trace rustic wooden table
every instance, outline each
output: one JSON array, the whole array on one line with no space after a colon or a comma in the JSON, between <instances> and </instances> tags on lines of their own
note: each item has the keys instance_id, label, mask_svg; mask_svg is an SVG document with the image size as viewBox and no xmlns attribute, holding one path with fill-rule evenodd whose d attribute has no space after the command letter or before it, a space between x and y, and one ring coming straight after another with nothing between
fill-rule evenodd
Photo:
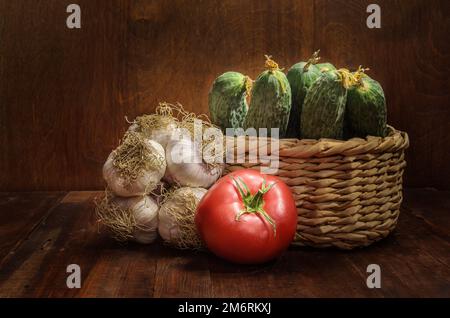
<instances>
[{"instance_id":1,"label":"rustic wooden table","mask_svg":"<svg viewBox=\"0 0 450 318\"><path fill-rule=\"evenodd\" d=\"M443 192L430 189L410 189L405 191L405 199L397 229L390 237L368 248L351 251L321 250L306 248L292 248L276 261L261 266L241 266L230 264L204 252L179 251L166 247L159 242L149 246L130 244L123 246L112 241L106 234L98 231L93 212L93 200L100 192L56 192L0 193L0 296L5 297L242 297L450 297L450 192ZM381 267L381 289L370 289L366 287L367 264L378 263ZM80 289L70 289L66 287L67 267L70 263L80 265L82 283Z\"/></svg>"}]
</instances>

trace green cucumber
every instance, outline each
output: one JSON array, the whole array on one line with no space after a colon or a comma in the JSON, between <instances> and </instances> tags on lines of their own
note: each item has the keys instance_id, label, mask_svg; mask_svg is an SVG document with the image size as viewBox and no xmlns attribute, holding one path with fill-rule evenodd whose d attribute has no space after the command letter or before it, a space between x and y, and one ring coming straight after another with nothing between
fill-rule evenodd
<instances>
[{"instance_id":1,"label":"green cucumber","mask_svg":"<svg viewBox=\"0 0 450 318\"><path fill-rule=\"evenodd\" d=\"M251 83L251 79L238 72L226 72L218 77L214 82L208 96L209 110L212 123L220 127L225 132L226 128L239 128L243 127L244 120L248 110L248 105L246 99L248 90Z\"/></svg>"},{"instance_id":2,"label":"green cucumber","mask_svg":"<svg viewBox=\"0 0 450 318\"><path fill-rule=\"evenodd\" d=\"M356 82L348 91L345 120L346 130L351 137L360 137L365 138L367 135L385 137L387 132L387 111L385 97L383 90L380 84L364 73L365 70L360 67L358 71L354 73Z\"/></svg>"},{"instance_id":3,"label":"green cucumber","mask_svg":"<svg viewBox=\"0 0 450 318\"><path fill-rule=\"evenodd\" d=\"M287 132L287 137L298 138L300 135L300 129L301 115L304 99L309 88L312 84L321 74L319 68L314 64L320 59L318 56L319 51L316 51L310 59L306 62L303 61L295 64L290 68L287 74L287 78L291 87L292 99L292 103Z\"/></svg>"},{"instance_id":4,"label":"green cucumber","mask_svg":"<svg viewBox=\"0 0 450 318\"><path fill-rule=\"evenodd\" d=\"M322 72L319 78L312 84L305 97L301 119L301 138L317 139L324 138L339 139L343 139L344 121L345 111L347 96L347 90L349 87L351 73L344 69L335 71Z\"/></svg>"},{"instance_id":5,"label":"green cucumber","mask_svg":"<svg viewBox=\"0 0 450 318\"><path fill-rule=\"evenodd\" d=\"M279 69L278 64L271 60L269 56L266 56L266 66L267 70L260 74L253 84L251 95L250 107L244 122L244 129L255 128L258 133L258 128L267 128L267 136L271 136L270 128L279 128L279 138L285 138L291 106L291 90L290 85L284 73Z\"/></svg>"}]
</instances>

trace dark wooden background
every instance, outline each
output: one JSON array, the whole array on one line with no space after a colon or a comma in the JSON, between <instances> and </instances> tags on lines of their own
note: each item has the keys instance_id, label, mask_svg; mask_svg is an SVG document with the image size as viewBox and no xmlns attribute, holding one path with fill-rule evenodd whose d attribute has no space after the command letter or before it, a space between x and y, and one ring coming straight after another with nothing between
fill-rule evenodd
<instances>
[{"instance_id":1,"label":"dark wooden background","mask_svg":"<svg viewBox=\"0 0 450 318\"><path fill-rule=\"evenodd\" d=\"M115 146L127 126L124 118L152 112L158 101L182 102L187 109L207 113L207 94L211 83L216 76L228 70L240 71L254 78L262 69L265 53L271 54L279 64L287 69L294 63L306 58L319 47L323 58L341 66L354 68L361 64L372 69L370 74L383 85L388 100L389 122L397 128L409 132L411 142L408 157L406 185L450 188L450 40L450 0L376 0L382 11L382 29L366 28L366 6L374 1L338 0L247 1L237 0L198 1L186 0L128 1L122 0L30 1L24 0L0 1L0 190L69 190L102 188L101 167L110 150ZM82 28L70 30L66 26L66 6L74 2L80 4L82 12Z\"/></svg>"}]
</instances>

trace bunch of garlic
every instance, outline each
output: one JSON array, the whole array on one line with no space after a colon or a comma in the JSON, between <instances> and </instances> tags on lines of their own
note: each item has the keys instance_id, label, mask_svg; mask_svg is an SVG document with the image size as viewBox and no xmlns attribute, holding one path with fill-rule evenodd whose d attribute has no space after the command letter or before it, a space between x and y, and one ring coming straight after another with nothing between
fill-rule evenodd
<instances>
[{"instance_id":1,"label":"bunch of garlic","mask_svg":"<svg viewBox=\"0 0 450 318\"><path fill-rule=\"evenodd\" d=\"M158 206L155 200L148 195L157 187L165 173L166 165L164 148L158 143L144 137L141 133L131 131L126 133L122 142L109 156L103 167L103 175L109 190L101 202L97 204L96 212L100 222L111 230L113 237L120 241L131 240L145 244L151 243L157 238L158 216Z\"/></svg>"},{"instance_id":2,"label":"bunch of garlic","mask_svg":"<svg viewBox=\"0 0 450 318\"><path fill-rule=\"evenodd\" d=\"M155 114L139 116L132 122L121 144L108 157L103 168L103 176L110 192L97 206L99 221L111 230L115 238L122 241L131 239L141 243L151 243L156 239L158 230L163 240L178 248L199 248L200 244L195 228L194 220L197 204L210 186L223 174L223 152L219 146L218 162L213 162L204 156L205 149L209 149L215 145L222 145L222 132L207 121L203 121L193 114L187 112L179 105L161 103L157 108ZM208 135L200 142L195 141L194 130L194 122L199 122L220 138L220 142L212 143L217 140Z\"/></svg>"}]
</instances>

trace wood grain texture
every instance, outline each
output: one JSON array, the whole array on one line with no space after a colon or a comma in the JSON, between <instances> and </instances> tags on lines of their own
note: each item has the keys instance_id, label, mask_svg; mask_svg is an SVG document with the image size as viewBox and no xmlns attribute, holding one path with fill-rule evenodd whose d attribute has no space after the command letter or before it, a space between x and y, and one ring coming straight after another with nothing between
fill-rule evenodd
<instances>
[{"instance_id":1,"label":"wood grain texture","mask_svg":"<svg viewBox=\"0 0 450 318\"><path fill-rule=\"evenodd\" d=\"M203 252L184 251L174 250L167 246L161 246L157 257L157 265L155 275L155 280L154 297L166 298L175 297L213 297L212 288L208 260Z\"/></svg>"},{"instance_id":2,"label":"wood grain texture","mask_svg":"<svg viewBox=\"0 0 450 318\"><path fill-rule=\"evenodd\" d=\"M127 125L124 118L152 112L159 101L180 102L197 113L207 113L207 94L214 77L228 70L240 71L255 78L262 69L264 54L270 54L287 70L292 64L308 57L314 49L321 49L323 60L328 60L339 66L356 67L360 64L372 68L370 74L382 84L386 91L390 124L411 134L411 147L408 153L407 185L450 188L449 152L450 146L450 86L449 82L450 60L448 36L450 25L450 2L445 0L379 0L382 11L382 29L368 29L365 23L368 0L245 0L206 1L78 0L82 10L82 29L69 30L65 25L66 7L71 2L54 0L33 2L0 0L0 163L0 190L81 190L102 188L101 167L108 154L118 143Z\"/></svg>"},{"instance_id":3,"label":"wood grain texture","mask_svg":"<svg viewBox=\"0 0 450 318\"><path fill-rule=\"evenodd\" d=\"M367 248L345 251L330 249L291 248L279 259L266 264L247 266L231 264L205 252L179 251L166 246L159 241L147 246L130 243L125 246L115 243L104 230L98 228L93 211L93 199L102 192L71 192L53 208L49 207L46 217L36 226L30 222L28 239L9 247L11 251L0 266L0 297L269 297L450 297L450 234L448 225L450 210L449 192L423 189L405 190L405 202L396 231L387 238ZM70 264L78 264L81 268L81 289L70 289L66 287L66 267ZM381 268L381 289L369 289L366 285L367 274L366 269L369 264L378 264ZM2 218L6 219L14 213L22 215L28 210L27 204L17 204L17 211L2 209ZM58 194L48 193L48 196L34 197L35 206L43 206ZM0 247L11 240L5 234L5 227L0 227ZM17 202L26 202L28 194L17 195Z\"/></svg>"},{"instance_id":4,"label":"wood grain texture","mask_svg":"<svg viewBox=\"0 0 450 318\"><path fill-rule=\"evenodd\" d=\"M370 68L369 74L381 83L385 91L388 109L388 122L397 128L408 132L411 142L407 155L408 166L405 183L410 186L431 186L450 189L450 169L447 163L450 158L449 152L443 149L450 149L450 82L448 81L450 68L450 46L448 40L448 33L450 29L450 2L443 0L422 1L384 0L375 2L381 7L382 29L367 29L366 24L366 7L374 1L366 0L316 0L314 14L314 42L316 47L320 48L323 59L331 61L340 67L349 67L354 70L360 65Z\"/></svg>"},{"instance_id":5,"label":"wood grain texture","mask_svg":"<svg viewBox=\"0 0 450 318\"><path fill-rule=\"evenodd\" d=\"M0 231L3 237L0 243L0 265L8 255L13 253L35 228L60 201L65 194L61 192L47 193L49 192L39 192L25 193L0 193Z\"/></svg>"},{"instance_id":6,"label":"wood grain texture","mask_svg":"<svg viewBox=\"0 0 450 318\"><path fill-rule=\"evenodd\" d=\"M121 101L126 99L126 57L126 4L122 1L78 1L82 9L82 29L69 30L66 26L66 7L71 1L53 1L36 2L22 1L15 2L1 1L0 11L3 22L0 51L1 61L1 107L0 126L1 144L0 171L1 189L24 190L49 189L88 189L101 186L101 165L107 152L116 145L121 135L118 128L122 125L127 105Z\"/></svg>"},{"instance_id":7,"label":"wood grain texture","mask_svg":"<svg viewBox=\"0 0 450 318\"><path fill-rule=\"evenodd\" d=\"M90 297L94 296L111 297L123 295L149 297L153 296L153 289L156 266L157 245L148 246L130 245L125 247L117 244L108 237L107 232L99 230L94 213L93 199L102 193L82 192L67 201L63 200L42 223L2 266L0 272L0 296L45 297ZM76 264L80 266L83 283L86 288L80 289L69 289L66 285L66 267L70 264Z\"/></svg>"}]
</instances>

